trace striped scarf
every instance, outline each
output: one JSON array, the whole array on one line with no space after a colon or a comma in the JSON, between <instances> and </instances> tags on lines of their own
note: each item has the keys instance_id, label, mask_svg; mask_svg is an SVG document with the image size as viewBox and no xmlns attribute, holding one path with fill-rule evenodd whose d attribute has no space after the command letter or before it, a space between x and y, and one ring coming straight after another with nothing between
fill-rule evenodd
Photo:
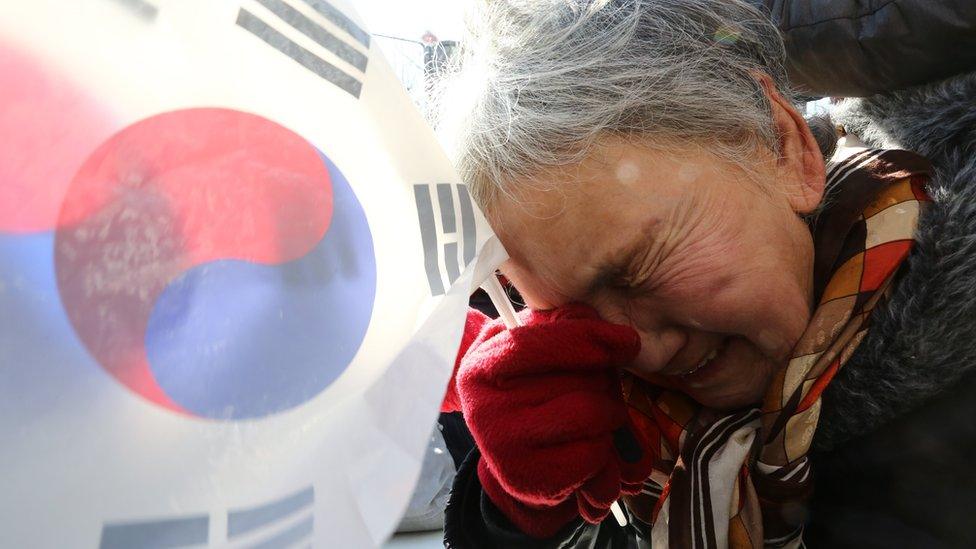
<instances>
[{"instance_id":1,"label":"striped scarf","mask_svg":"<svg viewBox=\"0 0 976 549\"><path fill-rule=\"evenodd\" d=\"M762 407L728 414L704 408L685 395L627 375L624 379L624 392L633 421L655 453L654 470L640 494L624 498L636 525L655 547L690 548L717 548L802 547L802 531L806 513L806 502L812 490L812 476L808 453L819 418L822 392L854 352L867 333L871 312L890 292L892 280L909 253L921 209L929 200L923 189L930 171L927 160L905 150L845 149L828 164L826 205L811 225L815 245L814 282L816 308L786 367L780 370L767 391Z\"/></svg>"}]
</instances>

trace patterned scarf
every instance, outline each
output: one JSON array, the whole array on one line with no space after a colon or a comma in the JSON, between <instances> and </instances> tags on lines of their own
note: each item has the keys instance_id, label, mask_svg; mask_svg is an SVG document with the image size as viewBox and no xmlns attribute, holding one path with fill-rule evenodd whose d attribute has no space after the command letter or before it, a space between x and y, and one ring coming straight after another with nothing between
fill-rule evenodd
<instances>
[{"instance_id":1,"label":"patterned scarf","mask_svg":"<svg viewBox=\"0 0 976 549\"><path fill-rule=\"evenodd\" d=\"M624 498L636 525L655 547L690 548L717 548L802 547L802 529L806 514L806 501L812 490L811 467L807 456L818 421L823 391L866 335L872 310L890 293L892 280L909 253L922 205L930 200L923 189L931 170L926 160L912 153L898 150L846 149L828 164L826 206L811 225L815 245L814 282L816 308L786 367L779 371L767 392L762 407L728 414L704 408L685 395L627 375L624 379L624 391L635 425L656 452L654 470L639 495Z\"/></svg>"}]
</instances>

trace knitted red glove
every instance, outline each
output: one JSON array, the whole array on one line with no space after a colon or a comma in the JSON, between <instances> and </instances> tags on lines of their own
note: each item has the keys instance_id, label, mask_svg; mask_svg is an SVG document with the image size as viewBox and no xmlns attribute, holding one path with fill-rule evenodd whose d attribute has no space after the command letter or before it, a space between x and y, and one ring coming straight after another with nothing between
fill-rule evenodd
<instances>
[{"instance_id":1,"label":"knitted red glove","mask_svg":"<svg viewBox=\"0 0 976 549\"><path fill-rule=\"evenodd\" d=\"M552 311L522 311L522 326L507 331L500 321L487 323L462 360L456 383L465 419L482 453L478 473L484 490L494 504L523 532L537 538L549 537L578 515L595 524L607 516L611 504L623 493L637 493L651 470L651 452L637 444L630 429L626 406L623 402L617 369L633 360L641 346L637 333L629 327L606 323L589 307L574 305Z\"/></svg>"},{"instance_id":2,"label":"knitted red glove","mask_svg":"<svg viewBox=\"0 0 976 549\"><path fill-rule=\"evenodd\" d=\"M451 377L448 383L445 395L441 405L441 413L460 411L461 407L456 387L456 378L461 360L467 352L471 344L479 334L484 325L491 321L491 319L476 309L469 308L460 345Z\"/></svg>"}]
</instances>

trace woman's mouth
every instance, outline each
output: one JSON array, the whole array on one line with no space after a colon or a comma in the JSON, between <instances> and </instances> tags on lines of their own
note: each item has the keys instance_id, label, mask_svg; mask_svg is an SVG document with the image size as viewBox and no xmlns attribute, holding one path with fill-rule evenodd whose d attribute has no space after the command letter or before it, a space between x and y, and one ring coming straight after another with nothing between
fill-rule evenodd
<instances>
[{"instance_id":1,"label":"woman's mouth","mask_svg":"<svg viewBox=\"0 0 976 549\"><path fill-rule=\"evenodd\" d=\"M674 374L683 385L692 386L699 386L710 378L716 372L722 368L722 364L730 343L735 338L725 338L719 345L708 353L691 369L682 373Z\"/></svg>"},{"instance_id":2,"label":"woman's mouth","mask_svg":"<svg viewBox=\"0 0 976 549\"><path fill-rule=\"evenodd\" d=\"M701 359L701 360L694 368L682 374L679 374L680 376L685 378L694 374L706 366L716 357L718 353L718 349L714 349Z\"/></svg>"}]
</instances>

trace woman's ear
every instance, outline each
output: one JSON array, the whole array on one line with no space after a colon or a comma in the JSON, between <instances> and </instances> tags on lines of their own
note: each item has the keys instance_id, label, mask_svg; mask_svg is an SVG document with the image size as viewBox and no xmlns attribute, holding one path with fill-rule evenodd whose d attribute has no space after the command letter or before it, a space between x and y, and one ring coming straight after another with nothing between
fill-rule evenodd
<instances>
[{"instance_id":1,"label":"woman's ear","mask_svg":"<svg viewBox=\"0 0 976 549\"><path fill-rule=\"evenodd\" d=\"M782 181L786 186L787 196L794 211L801 214L811 213L817 208L823 197L825 181L825 168L824 159L817 142L804 119L787 99L780 93L769 75L757 72L756 77L771 106L772 120L778 137L780 150L777 165L783 177Z\"/></svg>"}]
</instances>

